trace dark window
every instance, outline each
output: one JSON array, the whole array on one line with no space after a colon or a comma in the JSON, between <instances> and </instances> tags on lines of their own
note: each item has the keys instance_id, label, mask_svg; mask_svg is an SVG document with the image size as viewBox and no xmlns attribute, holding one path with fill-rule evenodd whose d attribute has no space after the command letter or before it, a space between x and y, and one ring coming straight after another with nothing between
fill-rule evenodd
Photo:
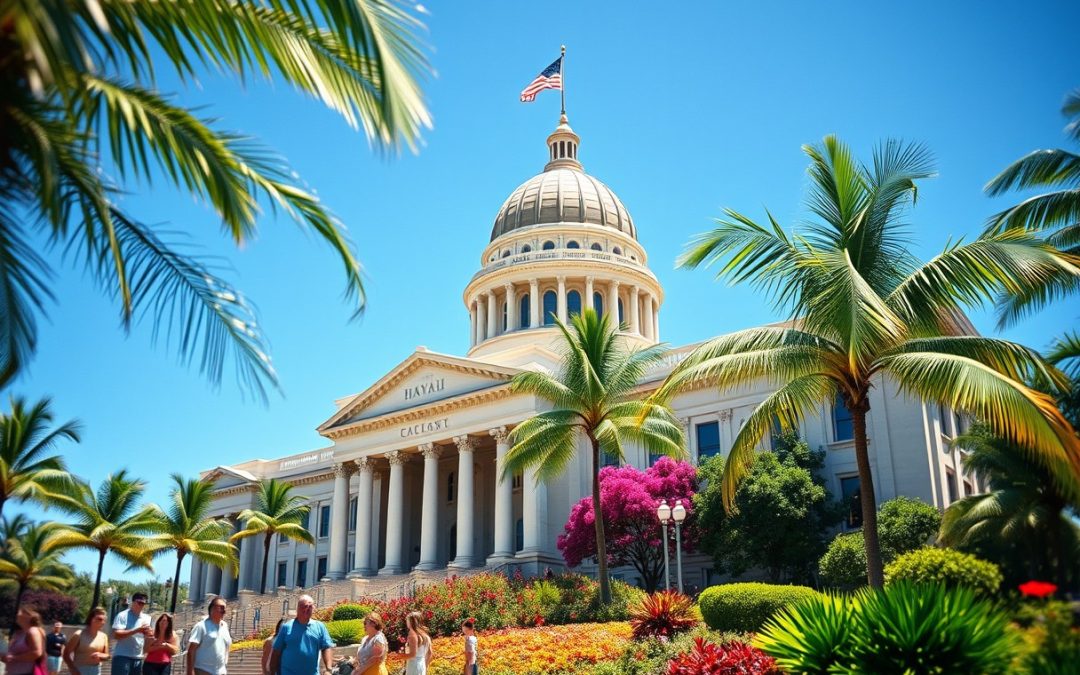
<instances>
[{"instance_id":1,"label":"dark window","mask_svg":"<svg viewBox=\"0 0 1080 675\"><path fill-rule=\"evenodd\" d=\"M517 473L512 476L512 490L518 490L523 488L523 473Z\"/></svg>"},{"instance_id":2,"label":"dark window","mask_svg":"<svg viewBox=\"0 0 1080 675\"><path fill-rule=\"evenodd\" d=\"M591 250L598 251L602 251L602 245L598 243L594 243L590 246Z\"/></svg>"},{"instance_id":3,"label":"dark window","mask_svg":"<svg viewBox=\"0 0 1080 675\"><path fill-rule=\"evenodd\" d=\"M447 478L447 502L455 502L456 486L456 475L454 472L450 472Z\"/></svg>"},{"instance_id":4,"label":"dark window","mask_svg":"<svg viewBox=\"0 0 1080 675\"><path fill-rule=\"evenodd\" d=\"M510 256L511 255L511 251L509 250L504 250L502 254L502 258L506 258Z\"/></svg>"},{"instance_id":5,"label":"dark window","mask_svg":"<svg viewBox=\"0 0 1080 675\"><path fill-rule=\"evenodd\" d=\"M947 485L949 501L951 503L956 501L958 497L957 492L957 482L955 474L951 471L947 471Z\"/></svg>"},{"instance_id":6,"label":"dark window","mask_svg":"<svg viewBox=\"0 0 1080 675\"><path fill-rule=\"evenodd\" d=\"M309 530L310 516L310 509L304 513L300 522L303 529Z\"/></svg>"},{"instance_id":7,"label":"dark window","mask_svg":"<svg viewBox=\"0 0 1080 675\"><path fill-rule=\"evenodd\" d=\"M713 421L695 425L698 453L698 459L699 463L706 458L714 456L720 452L720 443L719 422Z\"/></svg>"},{"instance_id":8,"label":"dark window","mask_svg":"<svg viewBox=\"0 0 1080 675\"><path fill-rule=\"evenodd\" d=\"M520 328L526 328L530 327L531 321L531 311L530 298L528 292L522 296L519 304Z\"/></svg>"},{"instance_id":9,"label":"dark window","mask_svg":"<svg viewBox=\"0 0 1080 675\"><path fill-rule=\"evenodd\" d=\"M279 587L286 586L287 582L287 562L279 562L277 568L277 581L276 585Z\"/></svg>"},{"instance_id":10,"label":"dark window","mask_svg":"<svg viewBox=\"0 0 1080 675\"><path fill-rule=\"evenodd\" d=\"M453 561L456 557L456 548L457 530L456 523L450 527L448 545L448 555L447 557L449 561Z\"/></svg>"},{"instance_id":11,"label":"dark window","mask_svg":"<svg viewBox=\"0 0 1080 675\"><path fill-rule=\"evenodd\" d=\"M526 245L522 246L521 251L523 253L527 253L532 251L531 246L526 244Z\"/></svg>"},{"instance_id":12,"label":"dark window","mask_svg":"<svg viewBox=\"0 0 1080 675\"><path fill-rule=\"evenodd\" d=\"M543 320L544 325L554 325L557 308L557 295L555 291L548 290L543 294Z\"/></svg>"},{"instance_id":13,"label":"dark window","mask_svg":"<svg viewBox=\"0 0 1080 675\"><path fill-rule=\"evenodd\" d=\"M355 550L348 550L348 568L350 571L355 568Z\"/></svg>"},{"instance_id":14,"label":"dark window","mask_svg":"<svg viewBox=\"0 0 1080 675\"><path fill-rule=\"evenodd\" d=\"M593 307L597 314L598 318L602 318L603 314L603 295L599 292L594 292L593 299Z\"/></svg>"},{"instance_id":15,"label":"dark window","mask_svg":"<svg viewBox=\"0 0 1080 675\"><path fill-rule=\"evenodd\" d=\"M330 522L331 518L329 505L323 505L320 507L319 518L319 526L318 537L328 537L330 530Z\"/></svg>"},{"instance_id":16,"label":"dark window","mask_svg":"<svg viewBox=\"0 0 1080 675\"><path fill-rule=\"evenodd\" d=\"M348 525L349 532L355 532L357 520L358 500L357 496L350 499L349 512L349 527Z\"/></svg>"},{"instance_id":17,"label":"dark window","mask_svg":"<svg viewBox=\"0 0 1080 675\"><path fill-rule=\"evenodd\" d=\"M567 303L568 315L580 314L582 309L581 296L576 290L570 290L567 295Z\"/></svg>"},{"instance_id":18,"label":"dark window","mask_svg":"<svg viewBox=\"0 0 1080 675\"><path fill-rule=\"evenodd\" d=\"M619 462L617 457L611 454L602 451L600 459L601 459L601 467L614 466L619 466Z\"/></svg>"},{"instance_id":19,"label":"dark window","mask_svg":"<svg viewBox=\"0 0 1080 675\"><path fill-rule=\"evenodd\" d=\"M327 557L323 556L318 558L317 559L317 565L316 582L320 581L327 576Z\"/></svg>"},{"instance_id":20,"label":"dark window","mask_svg":"<svg viewBox=\"0 0 1080 675\"><path fill-rule=\"evenodd\" d=\"M859 528L862 524L862 514L860 482L858 476L849 476L840 478L841 488L842 502L846 511L845 527L850 528Z\"/></svg>"},{"instance_id":21,"label":"dark window","mask_svg":"<svg viewBox=\"0 0 1080 675\"><path fill-rule=\"evenodd\" d=\"M566 248L569 249L579 249L580 247L579 243L576 241L572 240L566 244Z\"/></svg>"},{"instance_id":22,"label":"dark window","mask_svg":"<svg viewBox=\"0 0 1080 675\"><path fill-rule=\"evenodd\" d=\"M297 568L295 586L302 588L307 586L307 568L308 560L297 560Z\"/></svg>"},{"instance_id":23,"label":"dark window","mask_svg":"<svg viewBox=\"0 0 1080 675\"><path fill-rule=\"evenodd\" d=\"M541 248L544 250L552 250L556 247L553 241L545 241Z\"/></svg>"},{"instance_id":24,"label":"dark window","mask_svg":"<svg viewBox=\"0 0 1080 675\"><path fill-rule=\"evenodd\" d=\"M965 480L963 483L964 493L965 497L970 495L973 494L973 490L972 485L969 481Z\"/></svg>"},{"instance_id":25,"label":"dark window","mask_svg":"<svg viewBox=\"0 0 1080 675\"><path fill-rule=\"evenodd\" d=\"M940 403L937 408L938 416L938 421L940 430L940 434L948 436L950 432L948 425L948 418L949 416L947 408Z\"/></svg>"},{"instance_id":26,"label":"dark window","mask_svg":"<svg viewBox=\"0 0 1080 675\"><path fill-rule=\"evenodd\" d=\"M612 252L616 255L621 255L622 253L620 247L615 246L612 250Z\"/></svg>"},{"instance_id":27,"label":"dark window","mask_svg":"<svg viewBox=\"0 0 1080 675\"><path fill-rule=\"evenodd\" d=\"M854 437L854 431L851 413L844 404L842 397L838 394L834 403L833 410L834 441L841 441L852 440Z\"/></svg>"},{"instance_id":28,"label":"dark window","mask_svg":"<svg viewBox=\"0 0 1080 675\"><path fill-rule=\"evenodd\" d=\"M518 518L515 524L515 552L520 551L524 548L524 534L523 519Z\"/></svg>"},{"instance_id":29,"label":"dark window","mask_svg":"<svg viewBox=\"0 0 1080 675\"><path fill-rule=\"evenodd\" d=\"M648 466L653 466L660 458L664 456L664 455L655 454L650 452L648 455Z\"/></svg>"},{"instance_id":30,"label":"dark window","mask_svg":"<svg viewBox=\"0 0 1080 675\"><path fill-rule=\"evenodd\" d=\"M620 297L618 301L618 317L620 325L625 323L623 302Z\"/></svg>"},{"instance_id":31,"label":"dark window","mask_svg":"<svg viewBox=\"0 0 1080 675\"><path fill-rule=\"evenodd\" d=\"M502 305L502 320L503 332L506 332L508 328L508 309L507 304L505 301Z\"/></svg>"},{"instance_id":32,"label":"dark window","mask_svg":"<svg viewBox=\"0 0 1080 675\"><path fill-rule=\"evenodd\" d=\"M954 426L956 435L963 435L967 430L967 421L964 415L958 412L954 412L953 419L954 417Z\"/></svg>"}]
</instances>

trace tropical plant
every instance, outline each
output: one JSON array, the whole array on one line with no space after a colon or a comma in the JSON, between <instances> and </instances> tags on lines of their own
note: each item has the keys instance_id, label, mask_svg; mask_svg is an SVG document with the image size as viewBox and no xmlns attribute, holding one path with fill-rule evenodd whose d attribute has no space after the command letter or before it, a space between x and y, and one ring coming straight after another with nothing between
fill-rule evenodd
<instances>
[{"instance_id":1,"label":"tropical plant","mask_svg":"<svg viewBox=\"0 0 1080 675\"><path fill-rule=\"evenodd\" d=\"M908 248L903 219L916 194L916 181L932 175L929 155L922 147L889 140L875 151L872 167L860 164L845 145L830 135L820 145L803 147L811 162L809 208L820 220L789 236L770 214L767 226L729 209L717 228L694 239L680 259L682 267L720 264L719 276L763 288L778 310L791 313L791 323L740 331L705 342L673 370L652 400L661 404L692 383L711 383L725 389L765 382L776 389L757 406L736 435L723 476L725 503L731 509L739 482L748 474L760 442L778 421L783 429L797 429L802 419L837 404L850 412L859 479L869 583L881 587L883 575L866 428L873 385L881 375L889 378L906 394L977 417L1070 480L1080 479L1080 443L1049 395L1033 391L1024 383L1034 374L1064 389L1065 377L1033 350L1007 341L974 335L961 308L993 301L999 292L1034 293L1059 279L1080 279L1080 260L1019 229L986 234L968 243L949 243L943 252L923 265Z\"/></svg>"},{"instance_id":2,"label":"tropical plant","mask_svg":"<svg viewBox=\"0 0 1080 675\"><path fill-rule=\"evenodd\" d=\"M640 601L630 608L630 621L635 641L651 637L664 637L669 638L694 626L698 622L693 599L676 591L665 590L645 595Z\"/></svg>"},{"instance_id":3,"label":"tropical plant","mask_svg":"<svg viewBox=\"0 0 1080 675\"><path fill-rule=\"evenodd\" d=\"M99 606L102 572L105 558L111 552L133 568L152 569L152 560L160 546L149 536L157 522L154 509L148 506L140 507L138 502L145 489L144 481L128 477L126 469L106 477L96 491L86 482L76 480L73 494L57 496L57 504L76 519L64 541L72 547L97 551L98 559L91 608Z\"/></svg>"},{"instance_id":4,"label":"tropical plant","mask_svg":"<svg viewBox=\"0 0 1080 675\"><path fill-rule=\"evenodd\" d=\"M189 555L207 564L224 569L235 570L238 564L236 546L227 540L233 527L227 520L208 517L213 502L213 483L197 479L186 479L175 473L170 476L174 486L170 494L171 503L166 511L153 504L155 534L153 539L159 555L173 550L177 558L174 579L178 580L182 563L185 557ZM169 612L175 612L180 583L175 583L172 588Z\"/></svg>"},{"instance_id":5,"label":"tropical plant","mask_svg":"<svg viewBox=\"0 0 1080 675\"><path fill-rule=\"evenodd\" d=\"M619 338L608 313L601 317L590 307L581 313L572 315L570 327L556 317L555 324L562 335L563 364L557 376L536 370L520 373L511 382L511 391L534 395L552 404L554 409L534 416L515 427L510 436L511 447L502 470L504 480L527 468L536 468L536 481L548 481L564 473L576 456L579 438L585 438L591 452L584 462L592 476L592 497L601 603L612 602L608 572L609 558L605 536L600 483L601 453L621 463L625 461L624 448L627 441L642 446L649 453L679 458L684 456L683 427L667 406L633 399L633 391L649 367L663 358L666 348L660 345L631 349Z\"/></svg>"},{"instance_id":6,"label":"tropical plant","mask_svg":"<svg viewBox=\"0 0 1080 675\"><path fill-rule=\"evenodd\" d=\"M246 509L239 514L240 521L244 523L244 529L230 536L230 543L235 543L245 538L261 535L263 539L264 554L263 558L260 593L265 593L270 545L273 535L311 544L315 543L314 536L303 526L310 509L302 496L292 494L292 485L272 478L259 481L256 496L256 508Z\"/></svg>"},{"instance_id":7,"label":"tropical plant","mask_svg":"<svg viewBox=\"0 0 1080 675\"><path fill-rule=\"evenodd\" d=\"M1003 577L997 565L980 559L973 555L950 549L927 547L903 554L886 566L885 573L887 585L898 583L931 584L940 584L947 587L960 586L967 587L984 596L994 596L1001 586Z\"/></svg>"},{"instance_id":8,"label":"tropical plant","mask_svg":"<svg viewBox=\"0 0 1080 675\"><path fill-rule=\"evenodd\" d=\"M1080 502L1062 490L1050 470L1023 455L1014 445L995 435L982 425L976 425L967 433L955 439L954 443L968 452L963 461L966 469L980 476L988 485L988 492L966 497L951 504L944 514L939 538L942 544L976 554L999 565L1011 587L1031 577L1053 579L1063 589L1080 588L1080 574L1077 563L1080 559L1080 528L1075 519L1080 517Z\"/></svg>"},{"instance_id":9,"label":"tropical plant","mask_svg":"<svg viewBox=\"0 0 1080 675\"><path fill-rule=\"evenodd\" d=\"M14 609L17 611L25 591L30 588L45 590L65 590L73 579L73 571L62 559L64 550L71 546L68 527L57 523L34 523L25 528L18 539L5 542L4 551L0 561L0 577L16 586Z\"/></svg>"},{"instance_id":10,"label":"tropical plant","mask_svg":"<svg viewBox=\"0 0 1080 675\"><path fill-rule=\"evenodd\" d=\"M738 632L754 632L760 630L767 620L781 608L809 597L819 596L817 591L804 586L765 584L754 582L715 585L706 589L700 594L698 601L703 620L714 630Z\"/></svg>"},{"instance_id":11,"label":"tropical plant","mask_svg":"<svg viewBox=\"0 0 1080 675\"><path fill-rule=\"evenodd\" d=\"M4 4L0 33L5 57L0 66L0 264L0 288L5 315L0 323L0 390L22 370L36 348L37 321L51 297L49 262L35 250L34 239L50 240L66 259L76 260L118 304L125 329L149 314L157 331L169 331L183 362L197 361L206 377L218 384L231 353L240 383L259 394L277 379L251 305L218 274L212 261L193 257L166 242L163 234L120 209L119 200L127 182L159 178L209 203L220 218L224 232L239 246L255 237L261 200L284 212L328 243L344 265L348 294L363 308L360 266L339 222L283 161L242 136L221 130L156 89L155 74L169 70L185 82L198 78L201 68L245 80L251 77L280 78L323 102L380 147L414 146L420 131L431 123L416 80L430 69L415 34L422 25L401 5L391 0L269 0L257 3L196 0L181 2L125 2L109 0L39 0Z\"/></svg>"},{"instance_id":12,"label":"tropical plant","mask_svg":"<svg viewBox=\"0 0 1080 675\"><path fill-rule=\"evenodd\" d=\"M671 660L666 671L666 675L769 675L777 672L774 660L754 647L738 641L733 641L723 645L714 644L698 636L691 650Z\"/></svg>"},{"instance_id":13,"label":"tropical plant","mask_svg":"<svg viewBox=\"0 0 1080 675\"><path fill-rule=\"evenodd\" d=\"M854 629L849 598L844 596L820 594L799 601L774 614L754 639L755 645L776 658L777 664L791 672L809 675L825 675L835 672L844 657Z\"/></svg>"},{"instance_id":14,"label":"tropical plant","mask_svg":"<svg viewBox=\"0 0 1080 675\"><path fill-rule=\"evenodd\" d=\"M9 500L25 501L31 499L48 506L53 494L71 487L71 479L61 455L47 455L61 439L79 442L80 425L75 421L70 421L52 429L53 417L50 399L45 398L30 406L21 398L11 398L11 411L0 415L0 515Z\"/></svg>"}]
</instances>

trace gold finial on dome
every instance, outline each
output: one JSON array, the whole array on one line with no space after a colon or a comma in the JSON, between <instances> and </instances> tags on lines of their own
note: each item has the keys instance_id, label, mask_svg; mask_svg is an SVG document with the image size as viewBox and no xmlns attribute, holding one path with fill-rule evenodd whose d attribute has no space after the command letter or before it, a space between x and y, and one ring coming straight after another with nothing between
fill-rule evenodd
<instances>
[{"instance_id":1,"label":"gold finial on dome","mask_svg":"<svg viewBox=\"0 0 1080 675\"><path fill-rule=\"evenodd\" d=\"M560 168L567 168L582 171L583 168L577 157L580 138L569 125L567 115L562 112L558 126L548 138L547 143L549 150L549 160L544 168L545 172Z\"/></svg>"}]
</instances>

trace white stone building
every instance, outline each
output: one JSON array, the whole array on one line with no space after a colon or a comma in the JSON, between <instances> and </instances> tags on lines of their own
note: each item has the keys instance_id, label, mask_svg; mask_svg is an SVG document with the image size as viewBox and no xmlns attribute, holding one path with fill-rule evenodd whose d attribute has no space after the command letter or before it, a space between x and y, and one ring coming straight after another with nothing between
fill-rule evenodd
<instances>
[{"instance_id":1,"label":"white stone building","mask_svg":"<svg viewBox=\"0 0 1080 675\"><path fill-rule=\"evenodd\" d=\"M267 589L306 587L320 580L511 565L531 574L563 565L555 544L573 504L591 492L588 453L584 451L559 481L538 485L530 474L499 482L496 462L508 450L507 431L546 405L530 396L510 394L509 380L524 369L558 369L557 333L550 316L565 318L590 302L601 313L617 311L628 341L647 344L659 341L663 289L650 267L629 212L609 187L584 172L578 158L579 139L564 118L548 139L548 161L543 171L516 188L499 210L478 271L466 285L463 298L470 317L471 348L464 357L434 353L421 348L364 391L336 401L336 412L317 428L329 446L277 459L247 461L203 472L217 481L215 515L230 517L253 505L255 481L271 477L289 481L312 505L308 525L317 542L314 546L274 540L270 548ZM949 412L899 394L892 382L879 381L873 390L868 425L875 492L881 502L902 494L942 507L980 487L959 468L959 457L944 443L961 421ZM769 390L762 387L721 393L706 387L678 395L672 406L686 426L690 461L728 451L742 422ZM824 407L799 430L812 447L826 448L828 488L850 503L859 487L849 421L842 407ZM190 597L259 589L263 548L261 540L244 540L238 578L193 562ZM709 559L694 555L686 562L686 583L703 587L712 580ZM679 347L642 383L646 390L694 347ZM627 461L643 469L651 460L642 449L630 450ZM632 582L633 571L615 570Z\"/></svg>"}]
</instances>

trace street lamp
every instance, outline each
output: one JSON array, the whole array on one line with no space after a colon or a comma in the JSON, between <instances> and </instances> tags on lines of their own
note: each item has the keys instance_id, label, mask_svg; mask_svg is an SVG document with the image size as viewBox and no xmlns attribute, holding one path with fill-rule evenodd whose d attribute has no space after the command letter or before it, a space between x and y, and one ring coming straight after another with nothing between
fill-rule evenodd
<instances>
[{"instance_id":1,"label":"street lamp","mask_svg":"<svg viewBox=\"0 0 1080 675\"><path fill-rule=\"evenodd\" d=\"M114 597L116 592L115 588L111 585L106 587L104 594L109 598L110 608L110 622L115 612L115 599Z\"/></svg>"},{"instance_id":2,"label":"street lamp","mask_svg":"<svg viewBox=\"0 0 1080 675\"><path fill-rule=\"evenodd\" d=\"M663 536L663 546L665 579L665 590L670 590L670 572L668 548L668 523L671 517L672 510L664 498L657 508L657 516L662 526Z\"/></svg>"},{"instance_id":3,"label":"street lamp","mask_svg":"<svg viewBox=\"0 0 1080 675\"><path fill-rule=\"evenodd\" d=\"M678 589L680 593L684 593L681 557L681 525L686 517L686 510L682 503L682 500L676 500L676 504L672 512L672 516L675 522L676 545Z\"/></svg>"}]
</instances>

